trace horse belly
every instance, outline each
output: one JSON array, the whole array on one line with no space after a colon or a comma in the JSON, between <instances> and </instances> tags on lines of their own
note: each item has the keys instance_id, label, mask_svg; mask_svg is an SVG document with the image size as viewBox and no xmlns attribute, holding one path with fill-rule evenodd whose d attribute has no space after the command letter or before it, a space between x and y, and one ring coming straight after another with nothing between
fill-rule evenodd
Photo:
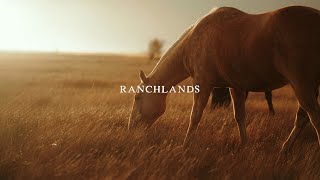
<instances>
[{"instance_id":1,"label":"horse belly","mask_svg":"<svg viewBox=\"0 0 320 180\"><path fill-rule=\"evenodd\" d=\"M249 91L267 91L279 88L287 84L286 78L279 72L274 63L273 59L272 48L260 48L258 49L252 49L252 53L245 56L232 55L230 54L227 56L220 56L221 59L217 60L218 64L219 74L220 78L224 80L229 87L243 89Z\"/></svg>"},{"instance_id":2,"label":"horse belly","mask_svg":"<svg viewBox=\"0 0 320 180\"><path fill-rule=\"evenodd\" d=\"M229 87L234 88L242 89L244 90L256 92L261 92L268 91L280 88L287 84L287 80L279 73L274 69L267 70L258 72L256 71L252 71L247 68L242 69L244 70L239 70L238 72L232 71L234 72L229 72L229 78L226 79L227 83L228 83Z\"/></svg>"},{"instance_id":3,"label":"horse belly","mask_svg":"<svg viewBox=\"0 0 320 180\"><path fill-rule=\"evenodd\" d=\"M273 79L267 79L269 80L273 80L273 82L271 83L268 81L261 80L243 85L239 88L242 88L248 91L257 92L262 92L269 91L280 88L286 85L287 83L287 81L283 79L280 79L280 76L279 78Z\"/></svg>"},{"instance_id":4,"label":"horse belly","mask_svg":"<svg viewBox=\"0 0 320 180\"><path fill-rule=\"evenodd\" d=\"M274 34L262 31L257 33L252 33L248 36L250 40L244 42L242 41L235 41L235 43L229 46L225 46L226 49L230 49L231 54L219 54L220 59L218 60L220 65L222 69L222 76L227 80L231 87L243 89L250 91L267 91L279 88L287 84L287 80L279 71L275 62L274 46L271 40L273 35Z\"/></svg>"}]
</instances>

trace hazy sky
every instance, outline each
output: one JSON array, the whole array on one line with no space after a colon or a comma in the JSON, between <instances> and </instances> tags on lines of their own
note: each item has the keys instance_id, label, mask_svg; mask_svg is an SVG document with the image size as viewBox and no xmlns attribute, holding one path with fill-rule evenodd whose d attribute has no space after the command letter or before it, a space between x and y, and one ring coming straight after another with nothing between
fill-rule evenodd
<instances>
[{"instance_id":1,"label":"hazy sky","mask_svg":"<svg viewBox=\"0 0 320 180\"><path fill-rule=\"evenodd\" d=\"M215 7L228 6L236 7L242 10L252 13L262 13L271 10L290 5L305 5L320 9L320 0L266 0L262 1L252 0L0 0L0 50L65 51L88 52L142 52L146 51L148 42L151 38L158 37L165 41L166 48L171 45L186 28Z\"/></svg>"}]
</instances>

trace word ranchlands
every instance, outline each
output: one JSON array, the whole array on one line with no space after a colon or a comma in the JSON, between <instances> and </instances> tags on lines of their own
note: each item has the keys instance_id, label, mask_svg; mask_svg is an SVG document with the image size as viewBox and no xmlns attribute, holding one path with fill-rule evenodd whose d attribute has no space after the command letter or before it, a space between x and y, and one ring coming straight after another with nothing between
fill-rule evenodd
<instances>
[{"instance_id":1,"label":"word ranchlands","mask_svg":"<svg viewBox=\"0 0 320 180\"><path fill-rule=\"evenodd\" d=\"M200 92L200 88L199 85L191 86L184 86L186 85L180 86L176 86L178 87L172 86L169 90L164 86L138 86L135 88L134 86L130 86L128 89L127 87L121 85L120 88L120 93L165 93L163 94L170 93L198 93Z\"/></svg>"}]
</instances>

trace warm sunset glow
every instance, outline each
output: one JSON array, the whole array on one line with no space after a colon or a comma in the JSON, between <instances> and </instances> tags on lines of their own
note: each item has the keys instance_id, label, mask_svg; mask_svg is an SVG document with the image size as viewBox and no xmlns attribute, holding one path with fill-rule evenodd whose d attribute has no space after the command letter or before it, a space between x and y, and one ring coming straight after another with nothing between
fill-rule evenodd
<instances>
[{"instance_id":1,"label":"warm sunset glow","mask_svg":"<svg viewBox=\"0 0 320 180\"><path fill-rule=\"evenodd\" d=\"M63 0L59 1L53 0L0 0L0 51L4 50L17 51L21 50L28 51L66 51L89 52L142 52L146 51L148 41L155 37L164 39L166 48L171 45L184 30L187 27L215 7L228 6L233 6L249 12L256 13L263 12L292 4L298 4L320 8L320 3L318 0L304 1L280 1L276 0L268 1L253 1L247 0L241 1L227 1L205 0L200 1L186 0L168 1L170 0L158 1L137 0L133 1L103 0Z\"/></svg>"}]
</instances>

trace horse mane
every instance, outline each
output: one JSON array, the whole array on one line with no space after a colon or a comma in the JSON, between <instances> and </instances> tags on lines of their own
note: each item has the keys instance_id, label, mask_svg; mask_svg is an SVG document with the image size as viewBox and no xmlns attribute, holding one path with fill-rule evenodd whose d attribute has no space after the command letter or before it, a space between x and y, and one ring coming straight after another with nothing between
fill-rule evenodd
<instances>
[{"instance_id":1,"label":"horse mane","mask_svg":"<svg viewBox=\"0 0 320 180\"><path fill-rule=\"evenodd\" d=\"M210 14L214 12L219 9L221 8L216 6L214 7L210 10L208 14Z\"/></svg>"},{"instance_id":2,"label":"horse mane","mask_svg":"<svg viewBox=\"0 0 320 180\"><path fill-rule=\"evenodd\" d=\"M188 27L182 34L173 44L162 56L152 71L149 75L149 76L153 74L158 67L160 67L160 65L164 63L168 56L169 56L174 53L175 50L179 44L180 44L193 28L196 25L192 25Z\"/></svg>"}]
</instances>

